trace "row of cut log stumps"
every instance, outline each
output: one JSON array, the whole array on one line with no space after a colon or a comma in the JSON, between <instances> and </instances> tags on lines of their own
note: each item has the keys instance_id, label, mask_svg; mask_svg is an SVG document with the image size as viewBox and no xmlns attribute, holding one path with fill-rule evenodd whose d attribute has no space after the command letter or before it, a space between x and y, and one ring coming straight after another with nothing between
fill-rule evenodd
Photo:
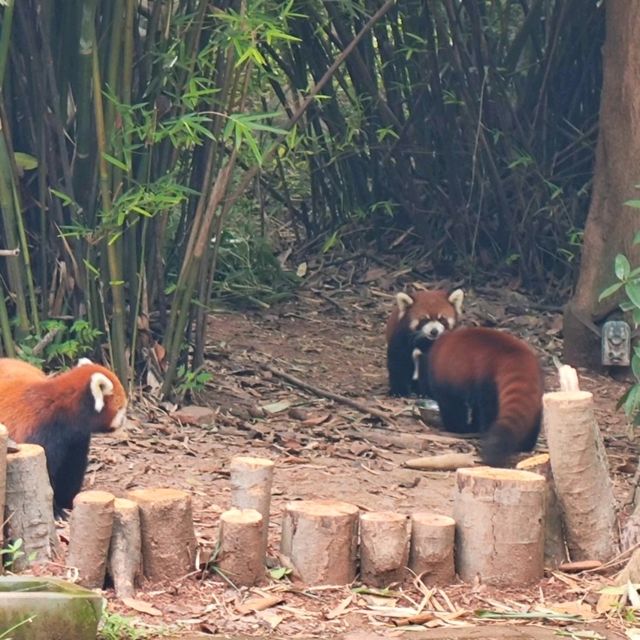
<instances>
[{"instance_id":1,"label":"row of cut log stumps","mask_svg":"<svg viewBox=\"0 0 640 640\"><path fill-rule=\"evenodd\" d=\"M360 510L357 506L335 499L290 501L283 508L278 564L291 569L294 578L311 585L352 583L359 571L360 581L371 586L386 586L417 574L427 584L447 585L458 576L465 581L520 585L541 579L545 565L555 567L566 560L609 560L616 551L614 502L600 435L594 418L591 393L576 391L548 393L544 398L544 427L550 452L523 461L516 470L481 467L460 468L456 471L453 518L423 510L408 514ZM186 492L169 489L139 489L119 499L106 492L86 491L77 495L71 517L67 564L77 570L80 584L101 588L108 573L119 597L131 596L140 575L152 582L173 580L199 568L190 497ZM265 578L274 462L264 458L234 457L230 464L231 508L220 515L219 543L210 561L225 578L237 586L252 586ZM57 539L51 513L51 496L42 448L23 444L3 458L5 432L0 428L0 504L4 496L2 482L6 468L8 536L23 539L26 558L48 559L56 551Z\"/></svg>"},{"instance_id":2,"label":"row of cut log stumps","mask_svg":"<svg viewBox=\"0 0 640 640\"><path fill-rule=\"evenodd\" d=\"M365 511L349 503L333 500L309 500L288 502L283 509L279 561L305 584L347 584L355 579L358 569L361 582L373 586L386 586L410 575L419 575L424 583L445 585L454 581L457 574L463 581L518 586L540 580L546 567L555 568L568 561L609 561L618 551L615 503L602 439L594 414L592 393L563 387L560 391L544 394L544 428L549 452L523 459L514 470L485 467L458 468L455 479L453 518L420 510L411 514ZM263 578L273 466L269 460L239 457L231 461L231 510L222 513L219 552L216 561L220 569L236 584L251 585Z\"/></svg>"}]
</instances>

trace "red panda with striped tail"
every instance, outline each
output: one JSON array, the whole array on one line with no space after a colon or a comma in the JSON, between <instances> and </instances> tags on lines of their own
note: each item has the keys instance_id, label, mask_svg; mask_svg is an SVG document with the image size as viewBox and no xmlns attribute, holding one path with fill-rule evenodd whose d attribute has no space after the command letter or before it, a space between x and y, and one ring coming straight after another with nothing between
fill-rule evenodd
<instances>
[{"instance_id":1,"label":"red panda with striped tail","mask_svg":"<svg viewBox=\"0 0 640 640\"><path fill-rule=\"evenodd\" d=\"M533 350L522 340L493 328L462 328L442 336L434 344L428 356L428 373L432 397L439 405L441 421L445 430L460 433L482 433L481 457L486 464L499 467L507 465L512 454L532 450L536 444L540 429L542 411L543 375L539 361Z\"/></svg>"},{"instance_id":2,"label":"red panda with striped tail","mask_svg":"<svg viewBox=\"0 0 640 640\"><path fill-rule=\"evenodd\" d=\"M6 426L12 439L18 443L29 443L41 445L45 451L49 476L54 495L54 507L57 514L62 515L62 509L71 509L74 497L81 489L88 461L89 444L92 433L113 431L123 425L126 416L127 398L124 388L113 372L84 358L73 369L48 377L39 369L22 361L9 358L0 358L0 422Z\"/></svg>"},{"instance_id":3,"label":"red panda with striped tail","mask_svg":"<svg viewBox=\"0 0 640 640\"><path fill-rule=\"evenodd\" d=\"M388 319L386 329L387 351L387 364L390 392L394 396L409 396L412 392L422 396L429 396L429 384L426 366L426 357L432 346L442 334L455 328L462 313L462 306L464 294L460 288L451 293L441 290L419 290L409 293L399 292L396 297L396 306Z\"/></svg>"}]
</instances>

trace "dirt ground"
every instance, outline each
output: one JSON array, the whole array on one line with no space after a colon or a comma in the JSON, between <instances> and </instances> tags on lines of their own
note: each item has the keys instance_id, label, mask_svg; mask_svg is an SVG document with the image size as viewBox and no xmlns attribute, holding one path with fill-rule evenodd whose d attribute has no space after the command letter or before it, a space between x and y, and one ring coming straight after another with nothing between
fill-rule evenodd
<instances>
[{"instance_id":1,"label":"dirt ground","mask_svg":"<svg viewBox=\"0 0 640 640\"><path fill-rule=\"evenodd\" d=\"M428 473L403 469L402 462L412 457L450 451L474 451L473 441L441 438L418 418L414 400L387 397L383 327L400 285L417 280L374 266L359 268L347 262L318 278L311 275L295 299L275 307L251 312L226 311L212 315L206 367L215 377L192 403L213 409L202 425L184 424L171 415L171 407L140 398L136 404L125 436L95 437L85 487L109 490L120 496L133 488L170 487L187 490L193 498L196 533L204 550L215 546L220 513L229 507L228 462L236 453L272 458L276 463L270 531L270 554L276 567L282 508L287 501L305 498L335 498L354 503L364 510L385 509L408 513L422 509L451 514L454 472ZM146 585L136 597L154 608L152 616L118 602L108 590L109 611L134 617L155 629L171 629L181 637L194 637L194 633L255 636L273 633L280 637L323 637L350 632L371 638L398 634L397 621L411 610L433 611L433 618L424 625L403 625L413 631L430 627L450 629L489 622L478 615L478 609L494 611L495 621L562 628L565 633L580 622L599 623L590 629L601 637L624 637L622 617L595 610L602 581L597 575L578 577L551 572L534 588L496 591L482 586L457 584L445 589L422 591L410 582L384 596L343 589L303 589L285 579L251 590L234 590L211 574L195 571L166 588ZM507 328L526 339L540 354L547 370L547 390L556 386L551 356L561 357L561 314L558 310L540 305L504 285L466 291L464 323ZM638 448L622 414L614 407L625 386L607 377L581 371L581 385L595 394L598 421L603 431L618 502L625 505L638 459ZM347 405L319 396L318 389L337 393L389 414L390 426ZM276 596L279 603L263 611L244 613L237 608L249 599ZM282 380L273 370L282 370L317 390L309 390ZM430 282L428 286L454 287L460 283Z\"/></svg>"}]
</instances>

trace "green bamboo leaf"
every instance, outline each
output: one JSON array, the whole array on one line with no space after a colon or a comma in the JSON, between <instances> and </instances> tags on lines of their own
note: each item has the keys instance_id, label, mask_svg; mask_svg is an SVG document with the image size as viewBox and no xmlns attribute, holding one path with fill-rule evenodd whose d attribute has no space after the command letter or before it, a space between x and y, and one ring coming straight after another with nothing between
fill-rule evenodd
<instances>
[{"instance_id":1,"label":"green bamboo leaf","mask_svg":"<svg viewBox=\"0 0 640 640\"><path fill-rule=\"evenodd\" d=\"M633 244L635 245L640 243L640 231L639 231L634 234Z\"/></svg>"},{"instance_id":2,"label":"green bamboo leaf","mask_svg":"<svg viewBox=\"0 0 640 640\"><path fill-rule=\"evenodd\" d=\"M126 172L128 171L127 165L123 162L107 153L103 153L102 155L105 160L111 164L117 167Z\"/></svg>"},{"instance_id":3,"label":"green bamboo leaf","mask_svg":"<svg viewBox=\"0 0 640 640\"><path fill-rule=\"evenodd\" d=\"M620 280L624 280L628 275L630 271L630 264L626 256L622 254L618 254L615 259L615 271L616 277Z\"/></svg>"},{"instance_id":4,"label":"green bamboo leaf","mask_svg":"<svg viewBox=\"0 0 640 640\"><path fill-rule=\"evenodd\" d=\"M640 381L640 356L639 358L637 354L634 354L631 361L632 371L636 379L636 380Z\"/></svg>"},{"instance_id":5,"label":"green bamboo leaf","mask_svg":"<svg viewBox=\"0 0 640 640\"><path fill-rule=\"evenodd\" d=\"M38 166L38 161L35 157L23 152L15 152L14 155L15 161L18 167L24 171L36 169Z\"/></svg>"},{"instance_id":6,"label":"green bamboo leaf","mask_svg":"<svg viewBox=\"0 0 640 640\"><path fill-rule=\"evenodd\" d=\"M632 199L624 202L624 205L629 206L633 208L640 208L640 200L636 199Z\"/></svg>"}]
</instances>

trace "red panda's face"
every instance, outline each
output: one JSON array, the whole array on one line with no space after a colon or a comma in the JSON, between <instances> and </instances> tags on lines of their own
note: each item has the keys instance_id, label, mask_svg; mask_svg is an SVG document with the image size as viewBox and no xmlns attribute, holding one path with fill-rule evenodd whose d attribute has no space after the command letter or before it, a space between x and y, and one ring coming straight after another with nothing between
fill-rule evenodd
<instances>
[{"instance_id":1,"label":"red panda's face","mask_svg":"<svg viewBox=\"0 0 640 640\"><path fill-rule=\"evenodd\" d=\"M464 293L460 288L449 294L444 291L430 291L420 290L411 294L399 293L397 299L399 311L398 316L398 321L403 323L410 331L416 334L419 339L431 341L435 340L443 333L454 328L462 311L462 304Z\"/></svg>"},{"instance_id":2,"label":"red panda's face","mask_svg":"<svg viewBox=\"0 0 640 640\"><path fill-rule=\"evenodd\" d=\"M84 369L86 373L90 373L89 380L89 389L92 400L94 415L94 430L100 432L110 432L122 427L126 418L127 399L125 390L116 375L108 369L82 358L77 366Z\"/></svg>"}]
</instances>

